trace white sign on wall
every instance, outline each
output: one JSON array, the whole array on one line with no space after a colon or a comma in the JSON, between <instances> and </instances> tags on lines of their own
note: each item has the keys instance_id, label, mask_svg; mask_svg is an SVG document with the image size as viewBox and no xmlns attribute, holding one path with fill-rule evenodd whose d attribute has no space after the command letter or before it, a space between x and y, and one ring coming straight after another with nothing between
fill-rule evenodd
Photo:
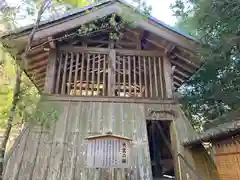
<instances>
[{"instance_id":1,"label":"white sign on wall","mask_svg":"<svg viewBox=\"0 0 240 180\"><path fill-rule=\"evenodd\" d=\"M130 161L131 145L131 140L126 138L110 135L106 135L104 136L99 136L95 137L87 138L88 142L87 147L87 167L90 168L129 168L131 160Z\"/></svg>"}]
</instances>

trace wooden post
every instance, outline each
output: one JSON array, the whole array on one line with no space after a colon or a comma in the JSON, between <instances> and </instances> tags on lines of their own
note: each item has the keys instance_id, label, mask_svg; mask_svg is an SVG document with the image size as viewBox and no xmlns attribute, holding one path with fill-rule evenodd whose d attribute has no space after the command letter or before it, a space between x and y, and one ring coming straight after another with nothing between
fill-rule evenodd
<instances>
[{"instance_id":1,"label":"wooden post","mask_svg":"<svg viewBox=\"0 0 240 180\"><path fill-rule=\"evenodd\" d=\"M49 55L48 62L46 70L46 75L44 88L44 92L50 94L54 92L55 77L56 65L56 51L55 49L51 49Z\"/></svg>"},{"instance_id":2,"label":"wooden post","mask_svg":"<svg viewBox=\"0 0 240 180\"><path fill-rule=\"evenodd\" d=\"M115 72L116 68L116 54L115 50L111 50L109 54L109 59L108 57L109 61L108 74L109 83L108 84L108 95L110 96L114 96L115 94L115 86L116 76L115 78L116 74Z\"/></svg>"},{"instance_id":3,"label":"wooden post","mask_svg":"<svg viewBox=\"0 0 240 180\"><path fill-rule=\"evenodd\" d=\"M103 68L103 96L106 96L107 95L106 90L107 92L106 87L107 89L106 84L106 55L104 54Z\"/></svg>"},{"instance_id":4,"label":"wooden post","mask_svg":"<svg viewBox=\"0 0 240 180\"><path fill-rule=\"evenodd\" d=\"M171 139L172 155L174 163L174 167L175 175L176 180L182 180L182 175L180 159L179 160L178 154L180 145L175 126L175 122L173 121L171 121L170 126L170 135Z\"/></svg>"},{"instance_id":5,"label":"wooden post","mask_svg":"<svg viewBox=\"0 0 240 180\"><path fill-rule=\"evenodd\" d=\"M66 92L66 80L67 66L68 56L68 52L65 52L65 58L64 65L63 76L61 88L61 94L65 94Z\"/></svg>"},{"instance_id":6,"label":"wooden post","mask_svg":"<svg viewBox=\"0 0 240 180\"><path fill-rule=\"evenodd\" d=\"M59 58L57 67L58 67L56 71L58 72L56 72L57 74L56 82L55 87L56 85L55 92L53 93L57 94L60 94L61 92L60 93L61 88L60 90L61 86L60 85L61 72L62 68L61 68L63 61L63 53L61 52L62 53L58 53Z\"/></svg>"},{"instance_id":7,"label":"wooden post","mask_svg":"<svg viewBox=\"0 0 240 180\"><path fill-rule=\"evenodd\" d=\"M172 86L173 82L172 75L172 70L170 60L167 56L164 56L163 59L163 68L165 83L164 88L165 86L166 93L166 97L164 98L172 98L173 94L173 90Z\"/></svg>"},{"instance_id":8,"label":"wooden post","mask_svg":"<svg viewBox=\"0 0 240 180\"><path fill-rule=\"evenodd\" d=\"M72 74L73 68L73 61L74 55L72 52L71 54L70 69L68 75L68 81L67 94L70 95L72 82L72 78L73 72Z\"/></svg>"}]
</instances>

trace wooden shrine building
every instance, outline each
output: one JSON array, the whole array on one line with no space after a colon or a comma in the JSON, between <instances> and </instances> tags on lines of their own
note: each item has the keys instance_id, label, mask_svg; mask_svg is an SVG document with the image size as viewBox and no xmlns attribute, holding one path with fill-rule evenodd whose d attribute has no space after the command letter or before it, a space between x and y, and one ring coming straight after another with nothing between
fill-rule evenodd
<instances>
[{"instance_id":1,"label":"wooden shrine building","mask_svg":"<svg viewBox=\"0 0 240 180\"><path fill-rule=\"evenodd\" d=\"M118 0L114 1L108 0L80 9L74 10L52 20L41 22L34 36L32 45L28 53L25 57L21 55L24 51L28 41L28 37L32 30L33 26L23 28L16 32L1 37L1 41L11 54L17 57L18 62L42 95L42 105L46 111L54 107L58 107L57 118L48 129L43 129L38 126L27 127L18 138L6 158L4 180L79 180L101 180L105 179L118 180L145 180L173 178L179 180L213 180L218 179L215 167L204 148L200 145L197 149L184 147L182 143L184 139L197 136L172 94L199 69L202 63L195 56L196 42L192 37L166 25L150 16L147 17L125 2ZM117 163L119 159L117 151L108 148L123 146L121 156L125 156L127 143L116 140L118 136L131 139L129 147L131 154L128 166L119 167ZM102 160L98 164L105 164L103 168L90 168L86 165L89 159ZM109 132L114 135L114 139L108 138L109 142L99 138L90 142L87 137L96 136L103 136ZM129 19L134 18L134 27L128 23L122 24L125 18ZM87 147L91 143L95 143L99 140L99 145L90 145L96 149L90 151ZM115 163L117 168L105 168L107 163ZM102 147L103 142L110 143L107 147L108 154ZM114 20L114 26L102 26L107 22ZM121 34L120 39L113 38L115 32ZM103 159L101 153L109 156L108 159Z\"/></svg>"},{"instance_id":2,"label":"wooden shrine building","mask_svg":"<svg viewBox=\"0 0 240 180\"><path fill-rule=\"evenodd\" d=\"M207 143L211 143L210 151L217 167L219 174L221 180L230 180L228 179L236 180L240 179L240 110L226 114L225 113L222 117L218 118L207 125L205 132L201 133L198 137L186 139L184 144L189 147L200 146L203 142Z\"/></svg>"}]
</instances>

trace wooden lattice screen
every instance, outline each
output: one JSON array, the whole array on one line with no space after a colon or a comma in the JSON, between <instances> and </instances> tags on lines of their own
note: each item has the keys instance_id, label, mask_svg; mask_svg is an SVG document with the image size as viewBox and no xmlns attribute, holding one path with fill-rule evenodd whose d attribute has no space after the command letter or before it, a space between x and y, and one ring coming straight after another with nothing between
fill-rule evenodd
<instances>
[{"instance_id":1,"label":"wooden lattice screen","mask_svg":"<svg viewBox=\"0 0 240 180\"><path fill-rule=\"evenodd\" d=\"M55 94L63 94L85 96L103 96L140 97L163 98L165 93L164 84L163 64L163 60L161 56L157 56L152 52L138 51L134 52L127 50L116 50L96 48L88 48L84 49L81 49L77 51L61 50L58 52L57 59L57 65L55 89Z\"/></svg>"}]
</instances>

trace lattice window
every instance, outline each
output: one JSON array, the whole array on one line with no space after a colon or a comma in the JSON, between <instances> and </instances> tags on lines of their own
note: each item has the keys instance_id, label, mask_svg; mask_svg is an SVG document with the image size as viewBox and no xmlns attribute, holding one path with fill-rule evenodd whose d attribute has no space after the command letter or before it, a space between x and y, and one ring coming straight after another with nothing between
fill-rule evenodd
<instances>
[{"instance_id":1,"label":"lattice window","mask_svg":"<svg viewBox=\"0 0 240 180\"><path fill-rule=\"evenodd\" d=\"M162 58L159 56L152 56L150 52L146 55L139 54L134 55L134 52L128 53L131 51L121 51L98 48L99 52L89 49L89 51L76 52L62 51L64 50L59 51L57 59L57 65L55 89L55 94L63 94L83 96L109 96L132 97L149 97L151 98L164 97L164 87L163 64Z\"/></svg>"}]
</instances>

